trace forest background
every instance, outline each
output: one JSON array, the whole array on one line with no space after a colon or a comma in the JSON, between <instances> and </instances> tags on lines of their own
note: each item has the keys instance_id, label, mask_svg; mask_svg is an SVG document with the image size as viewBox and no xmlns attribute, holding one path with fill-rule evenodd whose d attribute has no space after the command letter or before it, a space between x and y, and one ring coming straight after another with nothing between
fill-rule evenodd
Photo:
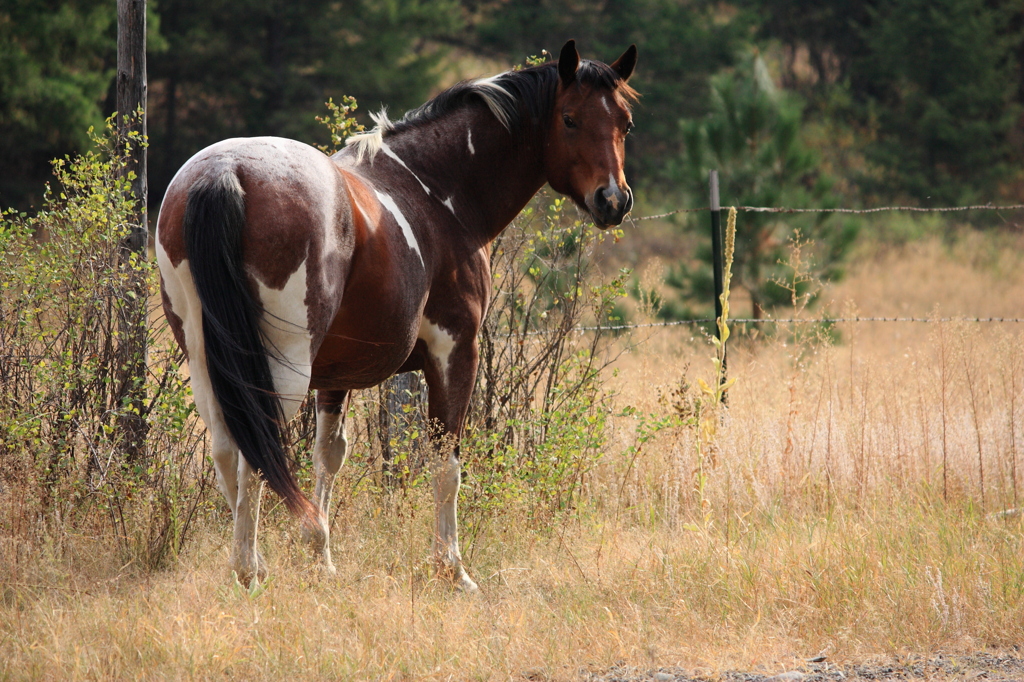
<instances>
[{"instance_id":1,"label":"forest background","mask_svg":"<svg viewBox=\"0 0 1024 682\"><path fill-rule=\"evenodd\" d=\"M925 206L1024 202L1024 85L1019 68L1024 55L1024 2L981 0L793 0L626 0L591 2L540 0L313 0L299 4L277 0L154 0L149 3L149 205L156 210L174 172L198 149L231 136L280 135L316 144L328 141L328 131L315 120L329 98L356 97L362 122L383 105L396 117L457 80L500 72L576 39L585 57L612 60L631 42L640 46L641 62L633 83L643 95L627 147L627 176L637 195L637 215L707 205L707 171L721 171L723 205L866 206L895 203ZM116 4L105 0L0 0L0 206L28 210L40 206L53 159L88 149L90 125L99 129L115 103ZM814 276L825 282L838 279L850 248L866 231L886 241L885 226L821 215L785 218L752 214L739 226L735 284L746 300L737 314L755 316L791 300L790 292L776 285L796 234L813 244ZM636 267L653 254L669 260L664 296L658 302L660 318L678 319L707 313L713 299L708 240L696 216L677 216L670 231L647 235L613 265ZM981 216L974 227L1005 225L1004 216Z\"/></svg>"},{"instance_id":2,"label":"forest background","mask_svg":"<svg viewBox=\"0 0 1024 682\"><path fill-rule=\"evenodd\" d=\"M361 120L384 104L397 116L458 79L495 73L575 38L586 57L611 60L632 42L640 46L641 64L634 84L643 94L628 152L628 175L649 209L699 203L707 189L697 168L729 161L700 153L699 135L716 139L708 118L733 116L748 150L785 127L799 145L799 159L776 149L772 162L794 166L783 183L813 191L820 185L850 205L896 200L924 205L1024 199L1024 86L1019 73L1024 50L1024 2L981 0L875 0L853 3L836 0L625 0L591 2L540 0L311 0L300 4L278 0L152 0L149 4L149 57L150 205L156 208L174 171L197 150L224 137L270 134L323 143L328 133L314 119L328 98L357 97ZM116 5L106 0L3 0L0 4L0 205L27 209L40 203L51 160L89 147L88 127L99 126L115 107ZM758 64L766 70L768 103L743 109L743 91L722 80L746 72L756 87ZM723 203L737 200L723 188Z\"/></svg>"}]
</instances>

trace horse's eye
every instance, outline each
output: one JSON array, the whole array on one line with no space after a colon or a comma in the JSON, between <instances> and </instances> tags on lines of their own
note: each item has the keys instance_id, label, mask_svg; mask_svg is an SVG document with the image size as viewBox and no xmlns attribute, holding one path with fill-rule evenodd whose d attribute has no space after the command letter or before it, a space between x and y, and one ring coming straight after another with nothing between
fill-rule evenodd
<instances>
[{"instance_id":1,"label":"horse's eye","mask_svg":"<svg viewBox=\"0 0 1024 682\"><path fill-rule=\"evenodd\" d=\"M626 133L627 135L633 131L634 127L633 121L629 121L627 124L626 129Z\"/></svg>"},{"instance_id":2,"label":"horse's eye","mask_svg":"<svg viewBox=\"0 0 1024 682\"><path fill-rule=\"evenodd\" d=\"M566 127L571 129L578 127L572 117L567 114L563 114L563 121Z\"/></svg>"}]
</instances>

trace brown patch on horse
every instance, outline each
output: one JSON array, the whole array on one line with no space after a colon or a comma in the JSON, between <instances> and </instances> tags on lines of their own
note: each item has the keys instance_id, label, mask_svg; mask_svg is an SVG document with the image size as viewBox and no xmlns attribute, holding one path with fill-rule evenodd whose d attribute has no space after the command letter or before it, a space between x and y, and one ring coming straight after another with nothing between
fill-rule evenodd
<instances>
[{"instance_id":1,"label":"brown patch on horse","mask_svg":"<svg viewBox=\"0 0 1024 682\"><path fill-rule=\"evenodd\" d=\"M396 219L380 202L373 187L364 179L342 169L347 200L351 208L351 223L355 239L352 257L339 307L330 322L313 362L311 373L311 387L321 389L355 389L373 386L397 371L409 356L416 342L416 332L412 326L396 328L396 321L414 318L422 307L422 289L426 274L419 259L406 243Z\"/></svg>"},{"instance_id":2,"label":"brown patch on horse","mask_svg":"<svg viewBox=\"0 0 1024 682\"><path fill-rule=\"evenodd\" d=\"M175 192L168 191L160 208L157 233L160 244L173 265L176 269L186 257L184 242L182 238L181 231L185 207L187 189L183 192Z\"/></svg>"},{"instance_id":3,"label":"brown patch on horse","mask_svg":"<svg viewBox=\"0 0 1024 682\"><path fill-rule=\"evenodd\" d=\"M290 277L308 257L310 251L318 248L323 243L319 231L310 231L308 226L322 220L307 189L301 186L287 187L288 191L280 191L280 178L273 178L273 185L265 179L249 173L244 165L236 170L241 185L245 191L245 211L247 227L243 237L243 260L267 287L282 290Z\"/></svg>"},{"instance_id":4,"label":"brown patch on horse","mask_svg":"<svg viewBox=\"0 0 1024 682\"><path fill-rule=\"evenodd\" d=\"M382 219L383 210L372 189L360 178L352 173L345 170L338 170L345 181L344 186L352 211L353 226L355 233L357 247L368 239Z\"/></svg>"},{"instance_id":5,"label":"brown patch on horse","mask_svg":"<svg viewBox=\"0 0 1024 682\"><path fill-rule=\"evenodd\" d=\"M166 289L162 274L160 278L162 304L165 314L167 320L175 339L184 352L186 361L189 359L188 350L185 343L183 321L180 316L173 311L171 302Z\"/></svg>"}]
</instances>

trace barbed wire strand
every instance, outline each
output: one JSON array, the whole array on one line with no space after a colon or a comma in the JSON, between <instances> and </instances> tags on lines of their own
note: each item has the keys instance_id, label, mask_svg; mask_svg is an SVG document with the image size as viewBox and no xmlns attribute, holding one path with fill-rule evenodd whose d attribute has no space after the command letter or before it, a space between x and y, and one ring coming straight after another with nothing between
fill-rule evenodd
<instances>
[{"instance_id":1,"label":"barbed wire strand","mask_svg":"<svg viewBox=\"0 0 1024 682\"><path fill-rule=\"evenodd\" d=\"M857 317L789 318L729 318L727 322L731 325L740 324L794 324L798 323L813 324L828 324L874 322L925 323L1024 323L1024 318L993 317ZM619 331L646 328L660 328L696 324L710 324L716 322L715 318L694 318L690 319L647 323L595 326L582 326L571 328L569 332L606 331ZM561 328L551 330L532 330L518 334L505 334L501 337L546 335L562 333Z\"/></svg>"},{"instance_id":2,"label":"barbed wire strand","mask_svg":"<svg viewBox=\"0 0 1024 682\"><path fill-rule=\"evenodd\" d=\"M791 214L806 213L869 214L883 212L917 212L926 213L959 212L975 210L1024 210L1024 204L1001 205L985 204L951 207L930 207L892 206L863 209L839 208L805 208L736 206L736 211L760 213L787 213ZM650 220L663 218L678 214L711 211L710 207L680 209L660 214L634 218L634 220ZM722 211L732 207L722 206Z\"/></svg>"},{"instance_id":3,"label":"barbed wire strand","mask_svg":"<svg viewBox=\"0 0 1024 682\"><path fill-rule=\"evenodd\" d=\"M856 316L854 317L790 318L730 318L726 321L731 325L742 324L828 324L874 322L925 323L1024 323L1024 318L998 317L870 317ZM636 324L572 327L568 332L607 331L620 331L647 328L660 328L696 324L710 324L716 322L715 318L692 318L688 319ZM523 332L495 334L497 338L511 338L517 336L533 336L563 333L563 329L539 330L535 329ZM0 360L25 359L45 359L45 355L0 355Z\"/></svg>"}]
</instances>

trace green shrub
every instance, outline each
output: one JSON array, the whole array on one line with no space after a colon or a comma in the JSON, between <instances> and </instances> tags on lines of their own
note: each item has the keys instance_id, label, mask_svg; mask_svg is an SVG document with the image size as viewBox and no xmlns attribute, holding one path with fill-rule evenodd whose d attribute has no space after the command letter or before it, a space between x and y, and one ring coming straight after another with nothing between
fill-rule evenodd
<instances>
[{"instance_id":1,"label":"green shrub","mask_svg":"<svg viewBox=\"0 0 1024 682\"><path fill-rule=\"evenodd\" d=\"M103 547L115 547L119 566L132 562L149 568L160 566L179 552L212 480L203 460L204 440L179 363L181 359L164 328L149 325L147 376L134 376L138 367L137 318L147 310L137 300L157 288L155 264L122 246L130 231L133 202L128 189L131 177L125 170L129 140L119 138L109 122L104 136L92 134L97 148L78 157L55 160L56 187L47 189L44 207L35 217L5 211L0 222L0 413L0 481L6 494L0 497L0 525L10 530L9 540L31 546L43 537L59 550L69 549L73 538L90 537ZM141 451L126 437L123 425L129 417L147 424L146 442ZM140 401L139 382L143 382L145 398Z\"/></svg>"}]
</instances>

